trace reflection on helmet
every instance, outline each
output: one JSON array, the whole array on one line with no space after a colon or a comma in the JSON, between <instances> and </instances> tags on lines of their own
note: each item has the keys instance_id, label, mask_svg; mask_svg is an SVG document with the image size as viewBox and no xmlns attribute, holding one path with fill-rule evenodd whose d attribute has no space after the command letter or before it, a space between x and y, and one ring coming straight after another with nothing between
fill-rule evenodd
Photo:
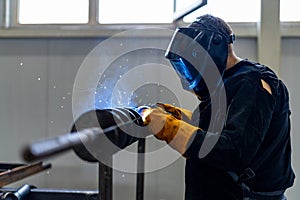
<instances>
[{"instance_id":1,"label":"reflection on helmet","mask_svg":"<svg viewBox=\"0 0 300 200\"><path fill-rule=\"evenodd\" d=\"M183 88L187 90L192 90L196 87L199 82L201 78L200 74L199 74L193 66L183 59L184 58L178 57L180 58L170 60L170 62L177 73L181 79L182 80Z\"/></svg>"},{"instance_id":2,"label":"reflection on helmet","mask_svg":"<svg viewBox=\"0 0 300 200\"><path fill-rule=\"evenodd\" d=\"M169 59L173 67L181 79L183 89L188 90L194 90L194 92L202 95L209 92L200 90L209 90L205 83L208 79L213 80L215 85L210 85L210 88L214 88L218 86L226 68L228 52L228 44L232 41L223 34L214 30L206 29L200 29L193 27L187 28L178 28L175 32L167 50L165 55L167 59ZM215 67L217 73L213 73Z\"/></svg>"}]
</instances>

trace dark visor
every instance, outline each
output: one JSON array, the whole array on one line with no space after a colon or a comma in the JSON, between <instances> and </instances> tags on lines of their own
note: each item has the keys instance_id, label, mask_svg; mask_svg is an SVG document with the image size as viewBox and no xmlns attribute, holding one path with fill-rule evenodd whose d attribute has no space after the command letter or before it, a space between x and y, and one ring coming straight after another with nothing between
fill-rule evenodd
<instances>
[{"instance_id":1,"label":"dark visor","mask_svg":"<svg viewBox=\"0 0 300 200\"><path fill-rule=\"evenodd\" d=\"M184 89L189 90L193 90L198 84L201 78L200 74L197 71L196 73L196 69L182 58L180 57L176 58L178 59L174 59L170 60L170 62L177 73L181 79Z\"/></svg>"},{"instance_id":2,"label":"dark visor","mask_svg":"<svg viewBox=\"0 0 300 200\"><path fill-rule=\"evenodd\" d=\"M201 31L193 28L180 28L176 30L176 31L165 54L166 58L170 60L170 62L177 73L181 79L182 84L184 89L189 90L193 90L197 86L201 79L201 72L205 66L203 60L205 56L202 55L206 53L200 53L205 51L195 39L201 35ZM196 65L202 65L202 67L198 66L194 67ZM193 64L189 63L192 62Z\"/></svg>"},{"instance_id":3,"label":"dark visor","mask_svg":"<svg viewBox=\"0 0 300 200\"><path fill-rule=\"evenodd\" d=\"M183 84L184 89L193 90L199 83L202 84L204 83L203 76L209 77L213 68L217 68L222 76L225 70L226 66L228 49L228 45L230 42L230 38L221 33L214 30L206 29L200 29L188 27L186 28L178 28L175 32L167 49L165 56L170 62L177 73L180 77Z\"/></svg>"}]
</instances>

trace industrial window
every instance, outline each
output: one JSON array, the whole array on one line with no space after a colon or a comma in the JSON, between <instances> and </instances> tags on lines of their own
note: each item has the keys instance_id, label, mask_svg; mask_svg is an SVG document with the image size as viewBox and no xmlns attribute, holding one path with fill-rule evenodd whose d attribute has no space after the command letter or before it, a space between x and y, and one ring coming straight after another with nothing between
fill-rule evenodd
<instances>
[{"instance_id":1,"label":"industrial window","mask_svg":"<svg viewBox=\"0 0 300 200\"><path fill-rule=\"evenodd\" d=\"M99 23L104 24L110 24L143 23L172 23L173 19L173 14L174 0L124 0L125 1L119 0L99 0L99 13L98 20L99 18Z\"/></svg>"},{"instance_id":2,"label":"industrial window","mask_svg":"<svg viewBox=\"0 0 300 200\"><path fill-rule=\"evenodd\" d=\"M99 6L95 16L91 16L98 19L99 24L153 23L172 23L175 14L183 8L194 3L199 3L200 0L154 0L150 1L142 0L126 0L122 1L118 0L97 0ZM18 24L89 24L89 0L18 0ZM218 16L229 22L255 22L259 21L260 15L260 4L261 0L225 0L208 0L206 5L184 17L184 22L191 22L198 16L208 13ZM300 13L297 8L296 4L296 0L285 0L280 2L280 21L285 22L300 22Z\"/></svg>"},{"instance_id":3,"label":"industrial window","mask_svg":"<svg viewBox=\"0 0 300 200\"><path fill-rule=\"evenodd\" d=\"M280 21L285 22L293 22L300 21L300 15L298 3L295 1L299 1L297 0L281 0L280 3Z\"/></svg>"},{"instance_id":4,"label":"industrial window","mask_svg":"<svg viewBox=\"0 0 300 200\"><path fill-rule=\"evenodd\" d=\"M18 19L19 24L81 24L88 23L89 15L89 0L30 0L19 0Z\"/></svg>"},{"instance_id":5,"label":"industrial window","mask_svg":"<svg viewBox=\"0 0 300 200\"><path fill-rule=\"evenodd\" d=\"M195 18L203 14L210 14L223 18L225 21L230 22L255 22L259 21L260 17L260 4L261 0L242 0L244 1L238 0L208 0L206 5L187 16L183 18L185 22L190 22L195 20Z\"/></svg>"}]
</instances>

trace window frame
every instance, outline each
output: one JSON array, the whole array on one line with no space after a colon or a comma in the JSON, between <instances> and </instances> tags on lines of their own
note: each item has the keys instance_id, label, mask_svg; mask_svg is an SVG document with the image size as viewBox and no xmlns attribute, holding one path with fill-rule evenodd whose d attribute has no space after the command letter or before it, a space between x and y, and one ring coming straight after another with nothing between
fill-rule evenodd
<instances>
[{"instance_id":1,"label":"window frame","mask_svg":"<svg viewBox=\"0 0 300 200\"><path fill-rule=\"evenodd\" d=\"M182 16L172 23L164 24L100 24L97 19L98 15L98 0L89 0L89 18L88 23L84 24L18 24L18 0L2 0L3 7L2 5L4 15L0 29L0 38L25 37L108 37L119 32L139 27L153 27L174 29L179 26L186 26L188 23L183 22ZM242 22L236 23L229 23L235 31L236 35L240 37L257 37L257 22ZM300 22L281 22L280 24L282 37L300 37Z\"/></svg>"},{"instance_id":2,"label":"window frame","mask_svg":"<svg viewBox=\"0 0 300 200\"><path fill-rule=\"evenodd\" d=\"M74 23L70 24L20 24L18 21L18 0L3 0L3 5L4 19L2 20L2 24L0 24L0 37L103 37L110 36L113 34L138 27L151 27L174 28L175 23L167 23L151 24L147 23L143 24L100 24L98 21L98 11L99 5L97 0L89 0L89 14L88 23L82 24L78 24Z\"/></svg>"}]
</instances>

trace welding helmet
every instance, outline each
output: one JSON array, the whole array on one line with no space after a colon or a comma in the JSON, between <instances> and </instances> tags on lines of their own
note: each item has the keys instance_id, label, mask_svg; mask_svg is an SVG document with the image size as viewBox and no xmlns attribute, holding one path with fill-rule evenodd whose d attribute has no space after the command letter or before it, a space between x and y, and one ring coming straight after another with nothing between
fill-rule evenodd
<instances>
[{"instance_id":1,"label":"welding helmet","mask_svg":"<svg viewBox=\"0 0 300 200\"><path fill-rule=\"evenodd\" d=\"M225 71L227 62L228 52L228 44L234 40L234 35L227 36L219 31L208 28L188 27L184 28L177 28L166 51L165 56L170 62L180 78L184 90L194 91L200 99L209 96L209 91L212 92L223 82L222 77Z\"/></svg>"}]
</instances>

